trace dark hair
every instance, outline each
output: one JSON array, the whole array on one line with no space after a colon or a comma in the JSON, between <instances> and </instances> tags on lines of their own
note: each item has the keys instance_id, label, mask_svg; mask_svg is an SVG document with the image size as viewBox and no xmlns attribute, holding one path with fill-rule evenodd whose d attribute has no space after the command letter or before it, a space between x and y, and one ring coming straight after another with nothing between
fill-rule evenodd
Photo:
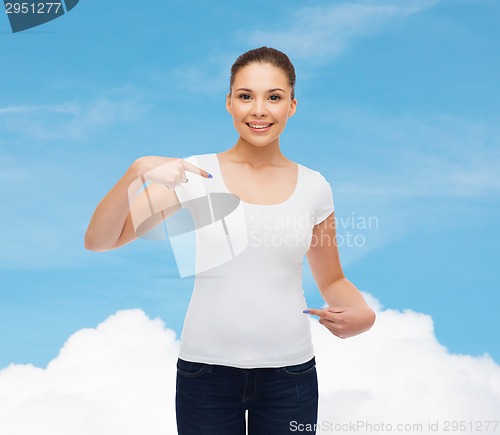
<instances>
[{"instance_id":1,"label":"dark hair","mask_svg":"<svg viewBox=\"0 0 500 435\"><path fill-rule=\"evenodd\" d=\"M259 48L250 50L239 56L231 67L230 84L230 93L231 91L235 77L239 70L254 62L267 63L281 69L287 76L292 89L291 96L292 100L294 97L294 91L296 78L295 69L288 56L284 53L276 49L264 46Z\"/></svg>"}]
</instances>

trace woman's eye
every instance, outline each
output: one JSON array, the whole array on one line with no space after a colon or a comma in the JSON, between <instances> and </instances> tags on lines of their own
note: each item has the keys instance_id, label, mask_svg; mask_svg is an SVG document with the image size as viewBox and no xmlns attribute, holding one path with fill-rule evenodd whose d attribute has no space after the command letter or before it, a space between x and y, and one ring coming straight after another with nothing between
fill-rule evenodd
<instances>
[{"instance_id":1,"label":"woman's eye","mask_svg":"<svg viewBox=\"0 0 500 435\"><path fill-rule=\"evenodd\" d=\"M250 99L250 95L246 94L242 94L238 97L243 100L248 100Z\"/></svg>"},{"instance_id":2,"label":"woman's eye","mask_svg":"<svg viewBox=\"0 0 500 435\"><path fill-rule=\"evenodd\" d=\"M270 98L273 101L278 101L281 97L278 95L271 95Z\"/></svg>"}]
</instances>

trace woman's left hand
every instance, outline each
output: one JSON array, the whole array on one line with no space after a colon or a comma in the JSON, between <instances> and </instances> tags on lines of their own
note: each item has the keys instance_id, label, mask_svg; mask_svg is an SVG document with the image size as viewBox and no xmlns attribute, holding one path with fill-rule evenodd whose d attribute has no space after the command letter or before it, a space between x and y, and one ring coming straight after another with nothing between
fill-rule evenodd
<instances>
[{"instance_id":1,"label":"woman's left hand","mask_svg":"<svg viewBox=\"0 0 500 435\"><path fill-rule=\"evenodd\" d=\"M346 338L354 336L366 331L372 326L375 320L375 313L370 307L332 307L334 306L321 309L307 309L303 313L316 315L320 318L319 323L326 327L330 332L340 338Z\"/></svg>"}]
</instances>

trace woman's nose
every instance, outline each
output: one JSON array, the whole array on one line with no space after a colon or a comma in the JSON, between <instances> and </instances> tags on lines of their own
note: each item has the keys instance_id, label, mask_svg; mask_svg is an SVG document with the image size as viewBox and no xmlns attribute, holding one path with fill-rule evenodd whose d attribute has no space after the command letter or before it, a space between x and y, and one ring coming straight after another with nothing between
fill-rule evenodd
<instances>
[{"instance_id":1,"label":"woman's nose","mask_svg":"<svg viewBox=\"0 0 500 435\"><path fill-rule=\"evenodd\" d=\"M259 100L255 100L254 104L252 108L252 115L258 117L266 116L267 114L267 108L266 110L265 102Z\"/></svg>"}]
</instances>

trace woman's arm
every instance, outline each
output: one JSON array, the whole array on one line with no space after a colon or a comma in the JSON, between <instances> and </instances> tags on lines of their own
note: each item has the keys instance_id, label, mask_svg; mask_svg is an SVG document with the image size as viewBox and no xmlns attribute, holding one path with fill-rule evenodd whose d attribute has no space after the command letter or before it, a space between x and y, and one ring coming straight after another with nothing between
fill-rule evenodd
<instances>
[{"instance_id":1,"label":"woman's arm","mask_svg":"<svg viewBox=\"0 0 500 435\"><path fill-rule=\"evenodd\" d=\"M85 234L85 248L94 251L105 251L113 249L119 246L118 242L123 235L128 239L133 240L133 236L130 234L123 234L127 226L127 233L130 231L130 222L125 223L130 220L128 192L129 187L139 175L139 170L137 160L129 167L125 173L115 185L100 202L94 212Z\"/></svg>"},{"instance_id":2,"label":"woman's arm","mask_svg":"<svg viewBox=\"0 0 500 435\"><path fill-rule=\"evenodd\" d=\"M375 320L375 314L365 301L360 291L345 277L341 267L336 239L335 220L333 212L327 219L314 227L311 246L307 253L307 259L314 278L322 296L328 305L326 309L310 309L306 312L320 316L320 323L326 327L335 335L341 338L347 338L361 333L371 328Z\"/></svg>"},{"instance_id":3,"label":"woman's arm","mask_svg":"<svg viewBox=\"0 0 500 435\"><path fill-rule=\"evenodd\" d=\"M100 202L91 219L85 235L85 248L94 251L106 251L118 248L136 239L138 235L134 226L132 215L142 221L152 216L151 209L163 212L146 221L140 228L140 232L143 234L177 211L180 207L178 199L173 188L186 180L185 171L193 172L205 177L210 177L207 172L181 159L175 158L150 156L138 159L130 166L122 177ZM129 188L133 183L141 185L146 181L152 182L142 194L134 200L131 213L129 198Z\"/></svg>"}]
</instances>

